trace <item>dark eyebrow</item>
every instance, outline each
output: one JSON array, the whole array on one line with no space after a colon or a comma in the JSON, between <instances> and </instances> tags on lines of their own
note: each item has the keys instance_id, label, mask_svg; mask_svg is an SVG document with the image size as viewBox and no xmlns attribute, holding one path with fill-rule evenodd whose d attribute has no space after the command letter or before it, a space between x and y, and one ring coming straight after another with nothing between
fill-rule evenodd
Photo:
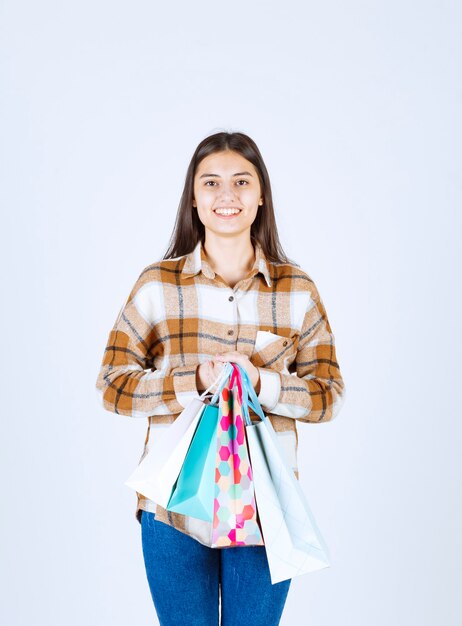
<instances>
[{"instance_id":1,"label":"dark eyebrow","mask_svg":"<svg viewBox=\"0 0 462 626\"><path fill-rule=\"evenodd\" d=\"M219 175L215 174L208 173L204 173L198 178L211 177L220 177ZM245 175L252 176L252 174L250 172L246 171L242 172L241 172L233 174L233 176L243 176Z\"/></svg>"}]
</instances>

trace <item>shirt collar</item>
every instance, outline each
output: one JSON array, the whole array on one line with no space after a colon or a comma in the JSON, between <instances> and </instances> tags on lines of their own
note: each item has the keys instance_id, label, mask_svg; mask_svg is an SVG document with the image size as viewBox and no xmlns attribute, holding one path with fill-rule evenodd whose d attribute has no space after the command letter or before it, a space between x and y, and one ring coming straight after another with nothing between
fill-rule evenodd
<instances>
[{"instance_id":1,"label":"shirt collar","mask_svg":"<svg viewBox=\"0 0 462 626\"><path fill-rule=\"evenodd\" d=\"M207 260L204 248L200 239L193 251L186 255L186 259L182 271L182 275L194 275L201 271L207 278L214 279L215 273ZM259 273L263 274L269 288L272 285L269 272L268 263L261 246L258 242L254 240L255 252L255 261L248 275L250 278Z\"/></svg>"}]
</instances>

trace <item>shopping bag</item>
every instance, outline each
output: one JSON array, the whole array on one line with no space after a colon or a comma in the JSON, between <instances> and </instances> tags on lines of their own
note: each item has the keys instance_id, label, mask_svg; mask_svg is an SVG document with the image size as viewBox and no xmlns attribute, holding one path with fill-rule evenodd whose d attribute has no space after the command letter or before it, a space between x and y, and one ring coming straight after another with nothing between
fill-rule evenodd
<instances>
[{"instance_id":1,"label":"shopping bag","mask_svg":"<svg viewBox=\"0 0 462 626\"><path fill-rule=\"evenodd\" d=\"M213 513L215 489L214 484L216 453L217 443L216 435L218 423L218 414L219 408L218 401L221 390L229 380L224 376L233 372L232 365L228 363L227 368L209 404L207 404L199 419L198 424L168 503L166 509L192 517L211 522Z\"/></svg>"},{"instance_id":2,"label":"shopping bag","mask_svg":"<svg viewBox=\"0 0 462 626\"><path fill-rule=\"evenodd\" d=\"M214 494L214 482L216 449L217 445L216 436L218 421L218 407L210 404L205 406L205 408L200 417L198 425L192 440L166 508L171 511L208 521L212 521Z\"/></svg>"},{"instance_id":3,"label":"shopping bag","mask_svg":"<svg viewBox=\"0 0 462 626\"><path fill-rule=\"evenodd\" d=\"M239 388L240 383L235 371L232 372L229 384L224 386L220 394L219 405L219 420L217 428L217 440L215 470L215 493L212 528L211 547L228 547L258 545L264 545L258 522L252 470L249 459L242 413L242 394Z\"/></svg>"},{"instance_id":4,"label":"shopping bag","mask_svg":"<svg viewBox=\"0 0 462 626\"><path fill-rule=\"evenodd\" d=\"M192 399L184 409L168 427L165 431L156 438L149 442L148 451L136 468L124 484L157 503L162 507L166 508L195 431L202 413L206 406L205 402L206 396L215 385L220 383L229 375L230 369L226 364L215 381L196 398Z\"/></svg>"},{"instance_id":5,"label":"shopping bag","mask_svg":"<svg viewBox=\"0 0 462 626\"><path fill-rule=\"evenodd\" d=\"M255 494L258 511L271 577L272 584L330 566L330 557L327 546L318 528L302 489L280 445L278 438L268 417L264 414L247 373L242 367L238 366L241 372L244 418L255 487ZM250 421L249 406L262 420L255 422Z\"/></svg>"}]
</instances>

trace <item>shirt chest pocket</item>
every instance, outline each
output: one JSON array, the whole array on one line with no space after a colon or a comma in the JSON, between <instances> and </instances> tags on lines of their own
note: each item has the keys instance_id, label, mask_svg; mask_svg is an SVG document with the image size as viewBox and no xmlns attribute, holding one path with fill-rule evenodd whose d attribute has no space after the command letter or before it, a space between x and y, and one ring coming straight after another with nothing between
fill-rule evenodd
<instances>
[{"instance_id":1,"label":"shirt chest pocket","mask_svg":"<svg viewBox=\"0 0 462 626\"><path fill-rule=\"evenodd\" d=\"M273 333L269 331L262 331L258 330L256 336L251 357L252 363L257 367L265 367L286 373L290 373L289 366L294 362L297 351L298 337L289 337Z\"/></svg>"}]
</instances>

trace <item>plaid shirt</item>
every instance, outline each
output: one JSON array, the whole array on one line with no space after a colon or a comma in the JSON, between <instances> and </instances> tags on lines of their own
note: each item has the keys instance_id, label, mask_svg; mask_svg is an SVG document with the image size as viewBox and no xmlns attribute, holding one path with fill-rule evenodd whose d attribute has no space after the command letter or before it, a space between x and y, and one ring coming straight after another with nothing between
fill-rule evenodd
<instances>
[{"instance_id":1,"label":"plaid shirt","mask_svg":"<svg viewBox=\"0 0 462 626\"><path fill-rule=\"evenodd\" d=\"M96 385L98 397L105 410L135 418L147 418L148 426L141 460L149 450L149 437L155 437L181 413L191 399L200 395L196 385L196 370L199 364L211 359L218 353L235 350L245 353L260 372L260 388L258 396L298 479L297 455L298 439L296 422L326 422L337 416L345 397L345 387L337 361L334 338L323 304L313 280L303 270L292 264L279 264L267 261L260 245L255 243L255 262L249 273L232 288L213 270L207 260L201 241L188 255L160 261L146 267L139 276L110 331ZM210 545L212 523L168 511L137 492L136 518L140 523L141 509L153 512L156 518L193 537L204 545Z\"/></svg>"}]
</instances>

